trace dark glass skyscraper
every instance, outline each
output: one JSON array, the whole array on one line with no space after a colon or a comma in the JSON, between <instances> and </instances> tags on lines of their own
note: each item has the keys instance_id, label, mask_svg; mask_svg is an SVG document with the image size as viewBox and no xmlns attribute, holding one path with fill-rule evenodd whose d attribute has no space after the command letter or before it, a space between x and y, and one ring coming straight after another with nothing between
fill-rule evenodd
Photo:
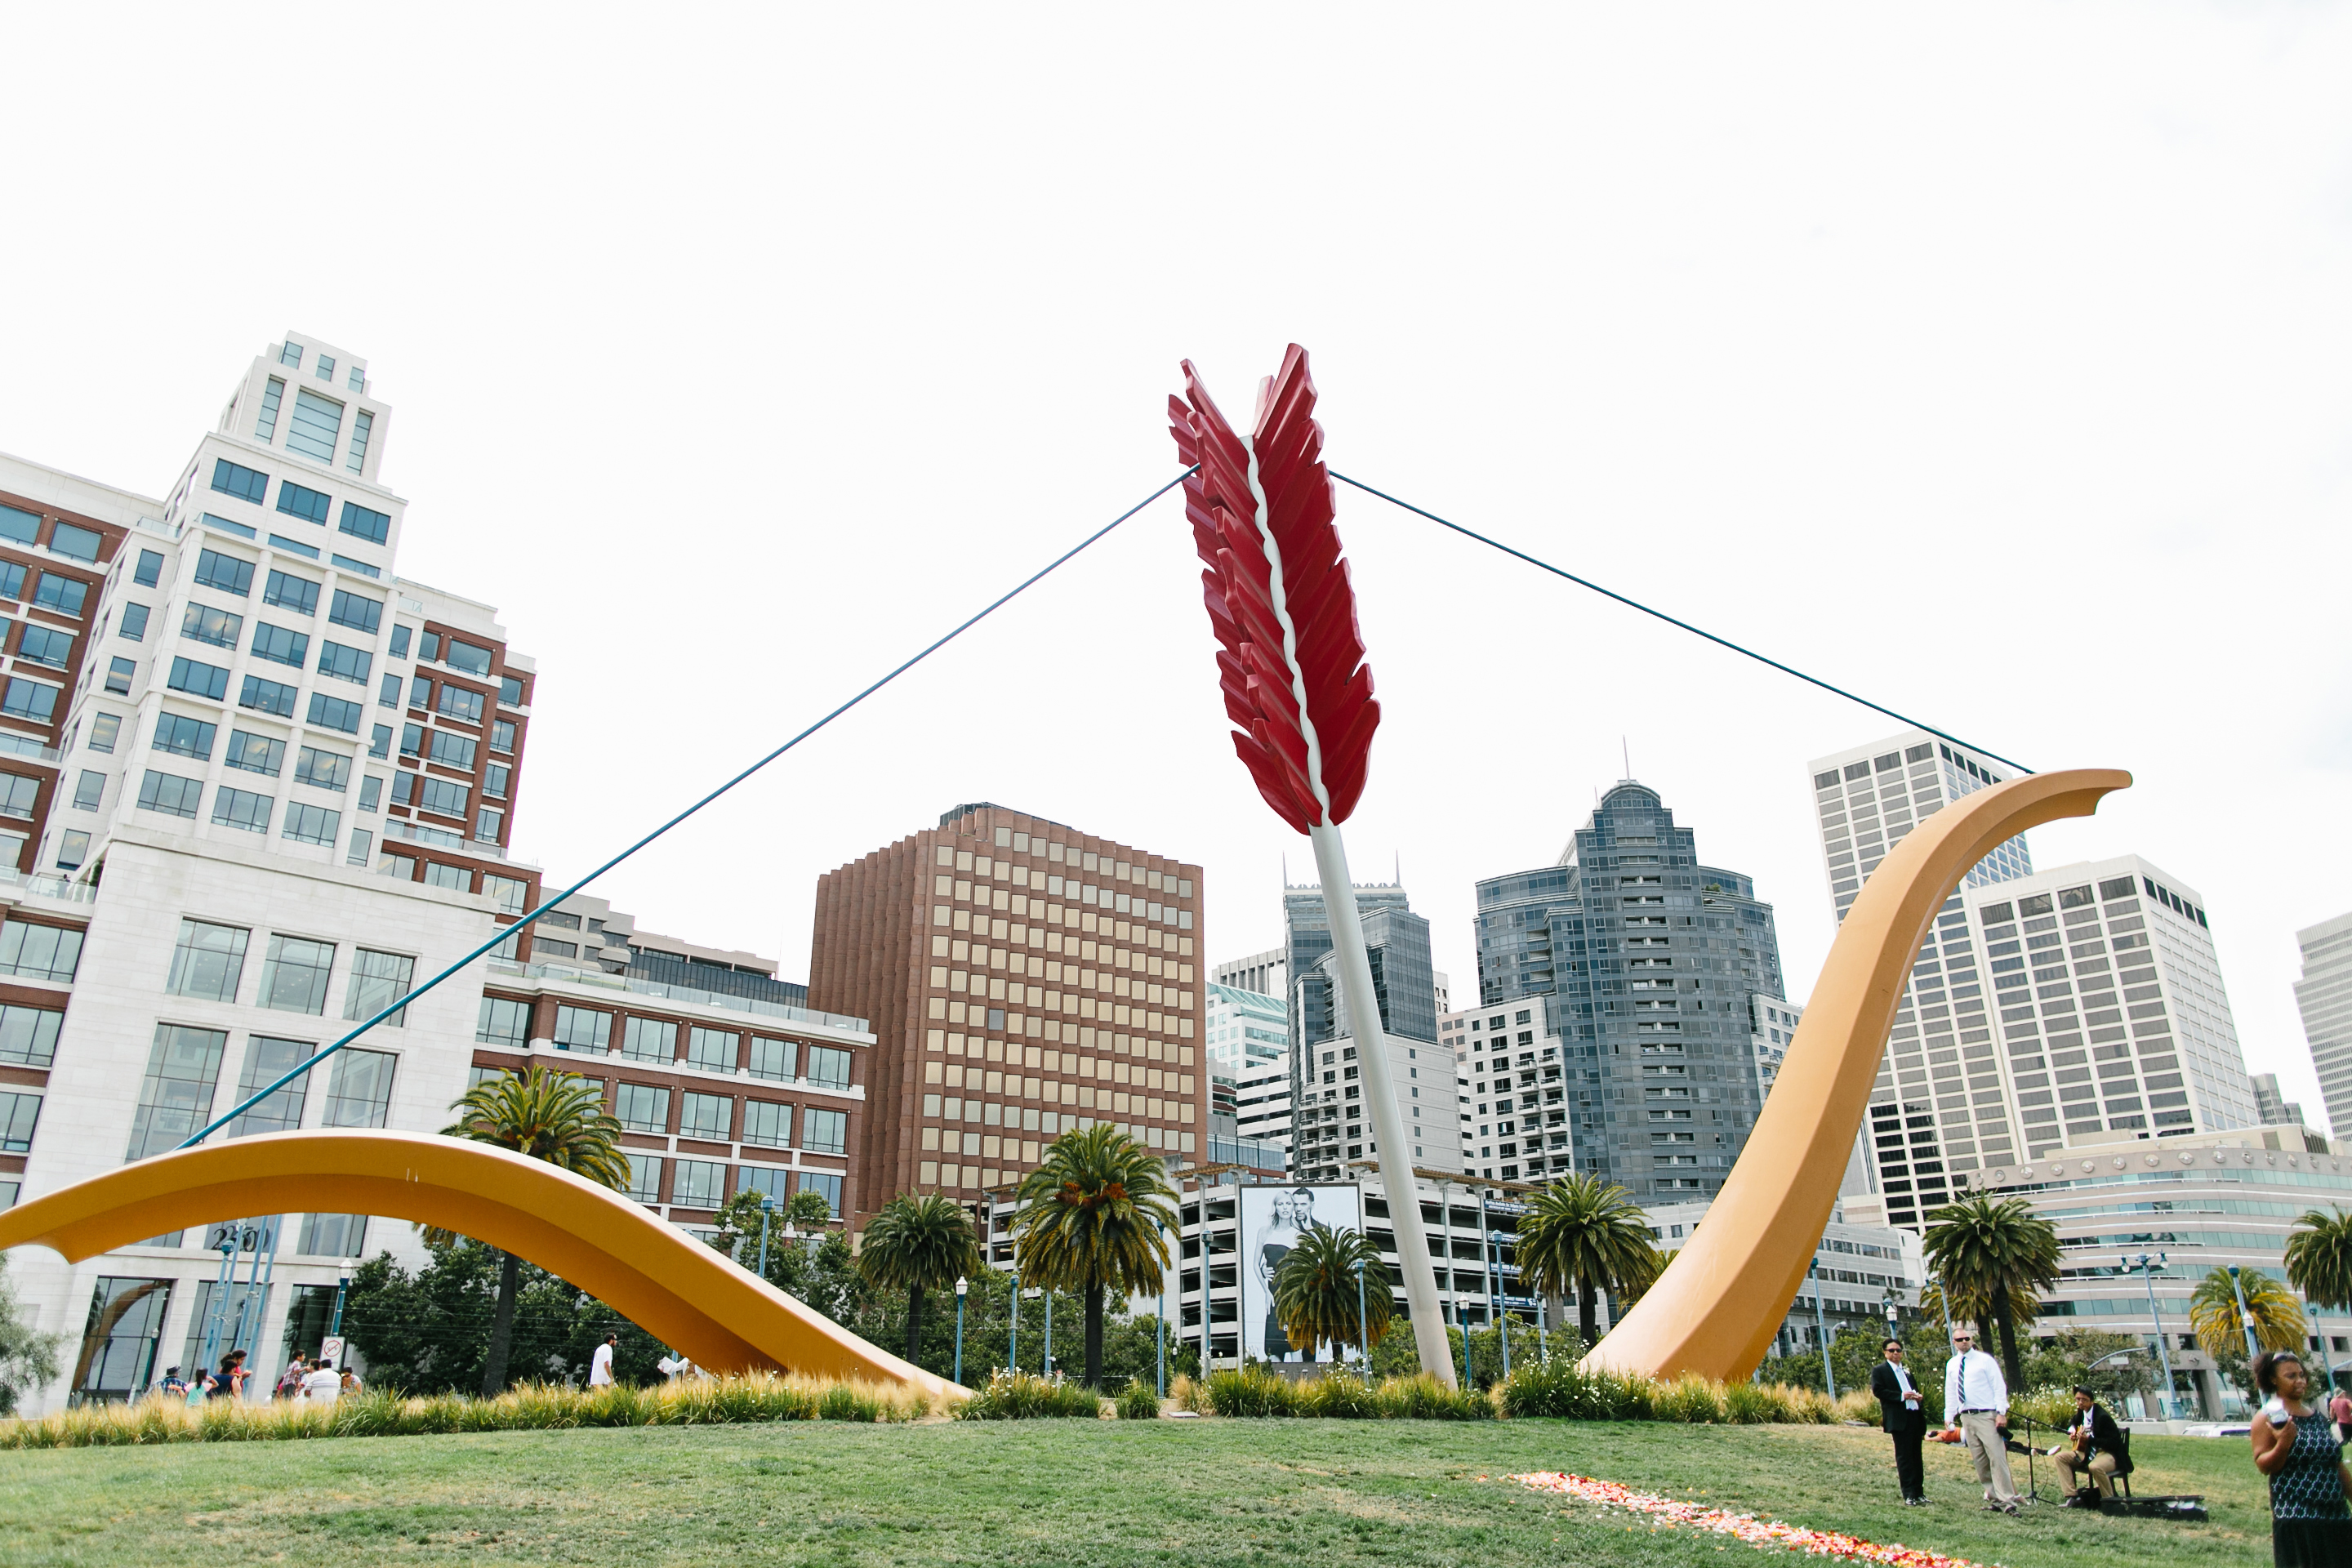
<instances>
[{"instance_id":1,"label":"dark glass skyscraper","mask_svg":"<svg viewBox=\"0 0 2352 1568\"><path fill-rule=\"evenodd\" d=\"M1329 923L1320 889L1286 889L1285 905L1295 1122L1292 1169L1300 1177L1338 1179L1346 1161L1363 1157L1371 1144L1364 1125L1354 1047L1343 1047L1345 1060L1324 1064L1317 1047L1341 1037L1352 1037L1333 967ZM1437 1039L1433 969L1428 921L1412 911L1402 887L1376 886L1355 889L1385 1035L1407 1045L1391 1053L1406 1064L1397 1071L1421 1106L1408 1106L1409 1122L1425 1118L1431 1140L1450 1145L1455 1128L1450 1054L1427 1050ZM1413 1088L1426 1050L1431 1064L1428 1081ZM1424 1162L1450 1156L1425 1152L1426 1144L1417 1147L1413 1158ZM1442 1085L1435 1062L1445 1062Z\"/></svg>"},{"instance_id":2,"label":"dark glass skyscraper","mask_svg":"<svg viewBox=\"0 0 2352 1568\"><path fill-rule=\"evenodd\" d=\"M1521 1106L1508 1077L1479 1078L1477 1063L1468 1064L1478 1122L1495 1132L1465 1139L1465 1162L1472 1170L1522 1180L1580 1169L1622 1184L1639 1201L1694 1201L1712 1198L1741 1150L1762 1101L1751 1046L1751 996L1784 996L1773 915L1745 874L1699 864L1693 831L1678 826L1656 793L1629 780L1608 793L1557 865L1479 882L1475 919L1481 1006L1546 994L1565 1052L1573 1148L1542 1154L1507 1132L1535 1104Z\"/></svg>"}]
</instances>

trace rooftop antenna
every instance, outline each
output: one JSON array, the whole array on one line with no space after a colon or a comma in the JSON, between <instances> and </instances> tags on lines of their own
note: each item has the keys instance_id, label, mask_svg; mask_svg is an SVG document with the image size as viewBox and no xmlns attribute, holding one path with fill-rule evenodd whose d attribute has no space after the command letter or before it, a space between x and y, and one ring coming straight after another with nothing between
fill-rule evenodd
<instances>
[{"instance_id":1,"label":"rooftop antenna","mask_svg":"<svg viewBox=\"0 0 2352 1568\"><path fill-rule=\"evenodd\" d=\"M1395 857L1394 865L1395 886L1402 887L1401 857L1401 851L1393 851Z\"/></svg>"},{"instance_id":2,"label":"rooftop antenna","mask_svg":"<svg viewBox=\"0 0 2352 1568\"><path fill-rule=\"evenodd\" d=\"M1625 771L1624 775L1629 781L1633 777L1630 765L1630 747L1626 737L1621 733L1621 748L1623 755Z\"/></svg>"}]
</instances>

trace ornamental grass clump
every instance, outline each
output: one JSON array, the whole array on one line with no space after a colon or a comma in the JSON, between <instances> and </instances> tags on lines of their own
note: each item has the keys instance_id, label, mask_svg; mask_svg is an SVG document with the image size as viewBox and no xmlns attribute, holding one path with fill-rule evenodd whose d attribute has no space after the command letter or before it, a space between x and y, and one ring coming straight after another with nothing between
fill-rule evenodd
<instances>
[{"instance_id":1,"label":"ornamental grass clump","mask_svg":"<svg viewBox=\"0 0 2352 1568\"><path fill-rule=\"evenodd\" d=\"M1381 1415L1388 1419L1454 1420L1490 1420L1499 1414L1493 1399L1474 1390L1453 1388L1426 1373L1398 1376L1386 1380L1378 1390Z\"/></svg>"},{"instance_id":2,"label":"ornamental grass clump","mask_svg":"<svg viewBox=\"0 0 2352 1568\"><path fill-rule=\"evenodd\" d=\"M910 1421L929 1413L929 1400L919 1393L876 1384L754 1373L737 1376L689 1379L657 1388L610 1385L589 1390L548 1384L521 1384L488 1400L451 1393L409 1398L390 1391L366 1390L327 1404L212 1400L192 1407L181 1399L154 1395L133 1404L85 1406L35 1420L0 1421L0 1449L416 1436L493 1431L758 1423L818 1419L867 1423Z\"/></svg>"},{"instance_id":3,"label":"ornamental grass clump","mask_svg":"<svg viewBox=\"0 0 2352 1568\"><path fill-rule=\"evenodd\" d=\"M1161 1416L1161 1404L1153 1385L1139 1378L1131 1380L1114 1402L1118 1418L1123 1420L1156 1420Z\"/></svg>"},{"instance_id":4,"label":"ornamental grass clump","mask_svg":"<svg viewBox=\"0 0 2352 1568\"><path fill-rule=\"evenodd\" d=\"M1208 1402L1216 1415L1231 1417L1291 1417L1299 1414L1297 1387L1288 1380L1265 1368L1253 1366L1236 1370L1228 1369L1212 1372L1205 1380Z\"/></svg>"},{"instance_id":5,"label":"ornamental grass clump","mask_svg":"<svg viewBox=\"0 0 2352 1568\"><path fill-rule=\"evenodd\" d=\"M1006 1420L1052 1418L1096 1419L1101 1417L1103 1402L1092 1391L1076 1384L1055 1381L1025 1373L1000 1373L950 1413L956 1420Z\"/></svg>"},{"instance_id":6,"label":"ornamental grass clump","mask_svg":"<svg viewBox=\"0 0 2352 1568\"><path fill-rule=\"evenodd\" d=\"M1589 1369L1563 1356L1521 1366L1497 1388L1504 1414L1516 1417L1546 1417L1587 1420L1644 1420L1656 1418L1655 1402L1660 1387L1648 1379L1602 1369Z\"/></svg>"},{"instance_id":7,"label":"ornamental grass clump","mask_svg":"<svg viewBox=\"0 0 2352 1568\"><path fill-rule=\"evenodd\" d=\"M1188 1374L1179 1374L1170 1385L1170 1402L1177 1410L1202 1415L1213 1414L1204 1384Z\"/></svg>"},{"instance_id":8,"label":"ornamental grass clump","mask_svg":"<svg viewBox=\"0 0 2352 1568\"><path fill-rule=\"evenodd\" d=\"M1336 1370L1296 1386L1296 1413L1300 1416L1330 1419L1379 1419L1385 1414L1379 1391L1367 1385L1360 1374L1352 1371Z\"/></svg>"},{"instance_id":9,"label":"ornamental grass clump","mask_svg":"<svg viewBox=\"0 0 2352 1568\"><path fill-rule=\"evenodd\" d=\"M1654 1400L1655 1420L1712 1425L1726 1419L1721 1386L1696 1374L1687 1374L1660 1387Z\"/></svg>"}]
</instances>

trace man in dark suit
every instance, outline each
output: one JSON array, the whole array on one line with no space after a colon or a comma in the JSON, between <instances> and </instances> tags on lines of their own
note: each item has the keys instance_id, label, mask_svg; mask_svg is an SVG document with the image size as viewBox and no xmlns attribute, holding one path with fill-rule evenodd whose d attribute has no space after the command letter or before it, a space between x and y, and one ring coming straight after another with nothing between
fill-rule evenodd
<instances>
[{"instance_id":1,"label":"man in dark suit","mask_svg":"<svg viewBox=\"0 0 2352 1568\"><path fill-rule=\"evenodd\" d=\"M1890 1338L1884 1342L1884 1361L1872 1371L1872 1390L1882 1405L1882 1427L1893 1439L1904 1506L1925 1505L1922 1447L1927 1424L1922 1395L1904 1364L1904 1350L1899 1341Z\"/></svg>"},{"instance_id":2,"label":"man in dark suit","mask_svg":"<svg viewBox=\"0 0 2352 1568\"><path fill-rule=\"evenodd\" d=\"M2096 1506L2093 1496L2084 1483L2084 1472L2095 1485L2097 1500L2114 1497L2114 1478L2123 1447L2120 1433L2110 1413L2096 1404L2089 1388L2078 1384L2073 1389L2077 1415L2067 1429L2069 1441L2050 1450L2069 1496L2064 1500L2067 1506Z\"/></svg>"}]
</instances>

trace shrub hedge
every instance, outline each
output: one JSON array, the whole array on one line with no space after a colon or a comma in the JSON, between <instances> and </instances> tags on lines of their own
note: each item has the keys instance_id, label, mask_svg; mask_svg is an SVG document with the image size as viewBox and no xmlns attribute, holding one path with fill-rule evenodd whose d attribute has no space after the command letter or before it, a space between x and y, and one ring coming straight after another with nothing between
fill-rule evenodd
<instances>
[{"instance_id":1,"label":"shrub hedge","mask_svg":"<svg viewBox=\"0 0 2352 1568\"><path fill-rule=\"evenodd\" d=\"M956 1420L1005 1420L1047 1418L1100 1418L1104 1403L1097 1394L1082 1385L1027 1373L999 1373L950 1413Z\"/></svg>"}]
</instances>

